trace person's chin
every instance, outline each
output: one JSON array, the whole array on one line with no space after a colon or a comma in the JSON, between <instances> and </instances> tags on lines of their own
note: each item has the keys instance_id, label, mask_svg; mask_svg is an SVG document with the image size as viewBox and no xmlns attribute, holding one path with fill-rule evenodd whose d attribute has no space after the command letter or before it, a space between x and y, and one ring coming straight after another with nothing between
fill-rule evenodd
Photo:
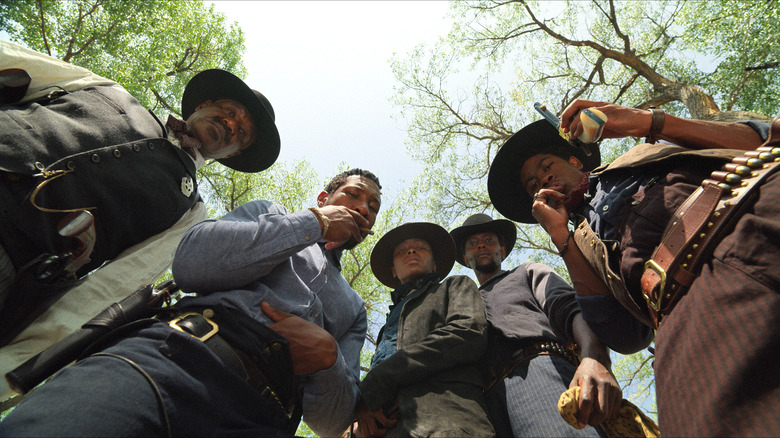
<instances>
[{"instance_id":1,"label":"person's chin","mask_svg":"<svg viewBox=\"0 0 780 438\"><path fill-rule=\"evenodd\" d=\"M486 273L491 273L497 270L499 266L495 261L492 261L488 263L478 263L476 266L475 270L479 272Z\"/></svg>"}]
</instances>

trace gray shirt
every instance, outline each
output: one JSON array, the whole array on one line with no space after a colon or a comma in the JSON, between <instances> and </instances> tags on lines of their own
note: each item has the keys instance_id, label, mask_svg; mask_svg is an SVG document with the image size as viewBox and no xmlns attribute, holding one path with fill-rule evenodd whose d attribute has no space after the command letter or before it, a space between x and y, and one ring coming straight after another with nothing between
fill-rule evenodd
<instances>
[{"instance_id":1,"label":"gray shirt","mask_svg":"<svg viewBox=\"0 0 780 438\"><path fill-rule=\"evenodd\" d=\"M572 320L579 311L573 288L551 268L541 263L530 262L523 264L512 270L499 273L481 286L480 290L485 307L487 319L490 324L490 334L489 353L493 359L500 360L513 351L535 341L544 339L557 341L563 343L573 342Z\"/></svg>"},{"instance_id":2,"label":"gray shirt","mask_svg":"<svg viewBox=\"0 0 780 438\"><path fill-rule=\"evenodd\" d=\"M284 207L265 201L253 201L239 207L220 219L203 221L188 230L179 246L173 265L174 278L183 291L199 294L182 300L177 306L205 306L220 305L241 311L266 324L273 323L261 310L260 303L265 301L277 308L301 317L322 327L334 337L339 347L339 358L331 368L306 376L304 383L303 418L313 431L323 436L339 435L351 422L358 395L360 354L367 328L365 303L340 274L341 250L326 251L319 242L321 235L319 222L312 212L307 210L290 214Z\"/></svg>"}]
</instances>

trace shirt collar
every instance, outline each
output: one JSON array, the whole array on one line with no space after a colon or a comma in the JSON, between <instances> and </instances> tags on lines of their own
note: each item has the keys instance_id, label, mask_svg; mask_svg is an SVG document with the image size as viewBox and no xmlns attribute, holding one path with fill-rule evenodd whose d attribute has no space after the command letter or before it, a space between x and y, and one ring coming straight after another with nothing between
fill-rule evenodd
<instances>
[{"instance_id":1,"label":"shirt collar","mask_svg":"<svg viewBox=\"0 0 780 438\"><path fill-rule=\"evenodd\" d=\"M481 284L479 288L481 289L485 287L508 272L510 272L506 270L500 269L495 274L482 284Z\"/></svg>"},{"instance_id":2,"label":"shirt collar","mask_svg":"<svg viewBox=\"0 0 780 438\"><path fill-rule=\"evenodd\" d=\"M391 293L391 299L394 305L398 304L401 300L414 290L426 287L431 283L438 283L440 277L437 272L433 272L420 278L413 282L403 284L395 289Z\"/></svg>"}]
</instances>

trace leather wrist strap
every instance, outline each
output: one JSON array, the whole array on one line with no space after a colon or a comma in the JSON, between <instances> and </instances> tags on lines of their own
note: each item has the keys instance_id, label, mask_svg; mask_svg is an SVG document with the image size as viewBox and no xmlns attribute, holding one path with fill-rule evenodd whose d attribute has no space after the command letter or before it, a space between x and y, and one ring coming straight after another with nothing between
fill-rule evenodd
<instances>
[{"instance_id":1,"label":"leather wrist strap","mask_svg":"<svg viewBox=\"0 0 780 438\"><path fill-rule=\"evenodd\" d=\"M665 113L662 109L658 108L650 108L651 114L651 124L650 129L645 141L647 143L655 143L657 139L656 135L661 133L663 129L665 120Z\"/></svg>"},{"instance_id":2,"label":"leather wrist strap","mask_svg":"<svg viewBox=\"0 0 780 438\"><path fill-rule=\"evenodd\" d=\"M570 230L563 245L561 249L558 253L558 255L562 257L567 251L569 247L569 242L573 236L574 234L574 229Z\"/></svg>"}]
</instances>

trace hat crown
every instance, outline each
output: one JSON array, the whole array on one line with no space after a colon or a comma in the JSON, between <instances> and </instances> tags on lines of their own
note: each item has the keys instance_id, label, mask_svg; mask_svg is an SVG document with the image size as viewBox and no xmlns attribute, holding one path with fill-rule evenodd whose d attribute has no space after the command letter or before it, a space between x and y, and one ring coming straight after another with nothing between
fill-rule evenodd
<instances>
[{"instance_id":1,"label":"hat crown","mask_svg":"<svg viewBox=\"0 0 780 438\"><path fill-rule=\"evenodd\" d=\"M252 91L260 101L260 102L266 110L270 116L271 120L275 122L275 113L272 106L270 102L263 94L253 88Z\"/></svg>"},{"instance_id":2,"label":"hat crown","mask_svg":"<svg viewBox=\"0 0 780 438\"><path fill-rule=\"evenodd\" d=\"M479 225L492 222L494 220L488 215L483 213L479 213L470 216L463 222L462 226L470 226Z\"/></svg>"}]
</instances>

